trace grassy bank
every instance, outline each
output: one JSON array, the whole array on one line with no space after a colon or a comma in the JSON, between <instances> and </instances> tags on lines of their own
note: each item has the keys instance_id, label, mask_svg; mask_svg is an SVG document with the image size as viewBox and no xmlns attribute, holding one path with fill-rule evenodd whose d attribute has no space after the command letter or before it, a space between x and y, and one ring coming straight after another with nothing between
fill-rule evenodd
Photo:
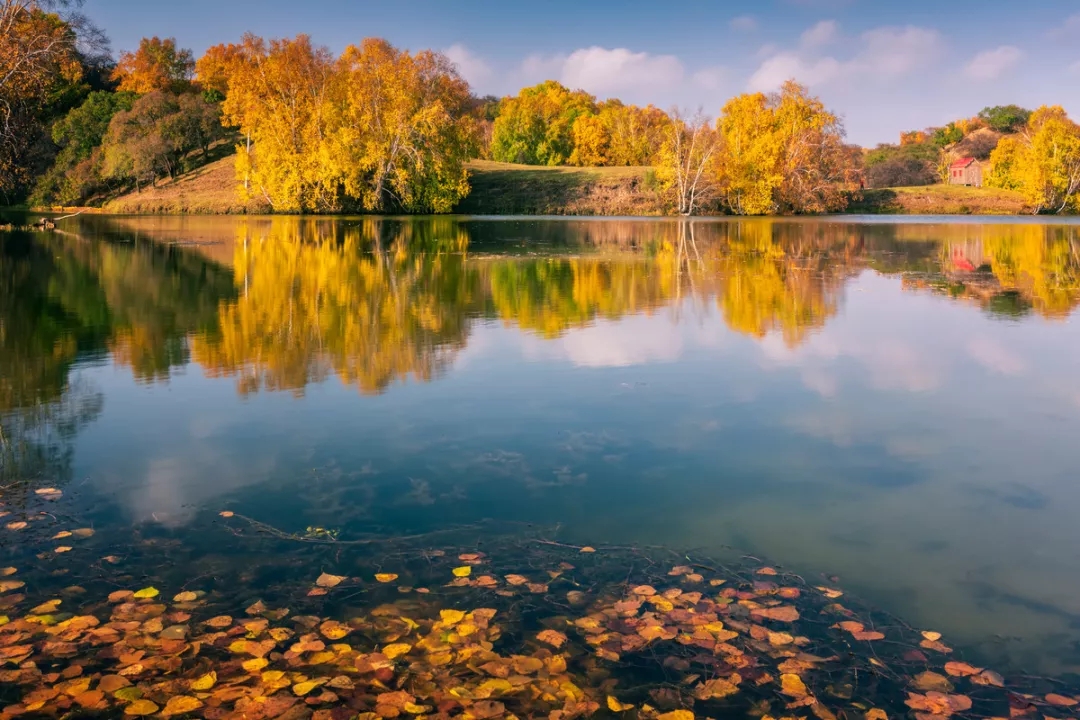
<instances>
[{"instance_id":1,"label":"grassy bank","mask_svg":"<svg viewBox=\"0 0 1080 720\"><path fill-rule=\"evenodd\" d=\"M664 214L666 206L650 177L650 169L642 167L599 168L543 167L476 161L470 163L472 191L456 208L457 213L496 215L554 215L655 216ZM233 156L228 156L181 176L113 199L104 205L104 212L123 214L226 214L267 212L270 208L263 202L243 203L238 199ZM916 215L1014 215L1028 212L1021 194L1005 190L939 185L935 186L866 190L861 200L849 206L848 213Z\"/></svg>"},{"instance_id":2,"label":"grassy bank","mask_svg":"<svg viewBox=\"0 0 1080 720\"><path fill-rule=\"evenodd\" d=\"M606 216L661 215L664 211L664 203L648 178L649 169L642 167L589 168L563 167L541 167L481 161L470 162L472 192L458 205L457 212L469 214L515 215L601 215Z\"/></svg>"},{"instance_id":3,"label":"grassy bank","mask_svg":"<svg viewBox=\"0 0 1080 720\"><path fill-rule=\"evenodd\" d=\"M851 205L848 209L850 213L918 215L1015 215L1029 212L1020 193L1008 190L946 185L866 190L862 200Z\"/></svg>"}]
</instances>

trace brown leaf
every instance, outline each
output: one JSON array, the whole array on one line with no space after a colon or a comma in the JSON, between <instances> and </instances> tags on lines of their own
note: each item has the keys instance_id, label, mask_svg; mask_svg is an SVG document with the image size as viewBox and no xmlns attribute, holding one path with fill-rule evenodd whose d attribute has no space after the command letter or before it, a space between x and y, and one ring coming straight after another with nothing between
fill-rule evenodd
<instances>
[{"instance_id":1,"label":"brown leaf","mask_svg":"<svg viewBox=\"0 0 1080 720\"><path fill-rule=\"evenodd\" d=\"M790 623L798 621L800 616L796 608L792 606L782 606L770 608L755 608L750 612L753 617L763 618L779 622L786 622Z\"/></svg>"},{"instance_id":2,"label":"brown leaf","mask_svg":"<svg viewBox=\"0 0 1080 720\"><path fill-rule=\"evenodd\" d=\"M946 672L950 675L956 677L967 677L978 674L982 672L982 668L976 668L966 663L954 661L946 663L944 667Z\"/></svg>"},{"instance_id":3,"label":"brown leaf","mask_svg":"<svg viewBox=\"0 0 1080 720\"><path fill-rule=\"evenodd\" d=\"M1063 707L1071 707L1077 705L1078 701L1073 698L1064 696L1057 694L1049 694L1045 696L1046 702L1052 705Z\"/></svg>"},{"instance_id":4,"label":"brown leaf","mask_svg":"<svg viewBox=\"0 0 1080 720\"><path fill-rule=\"evenodd\" d=\"M562 647L567 641L567 636L564 634L555 630L547 629L537 634L537 639L542 642L551 645L557 649Z\"/></svg>"},{"instance_id":5,"label":"brown leaf","mask_svg":"<svg viewBox=\"0 0 1080 720\"><path fill-rule=\"evenodd\" d=\"M926 671L915 676L912 680L912 685L917 688L923 691L934 691L944 693L952 692L953 686L946 677L937 673L929 671Z\"/></svg>"},{"instance_id":6,"label":"brown leaf","mask_svg":"<svg viewBox=\"0 0 1080 720\"><path fill-rule=\"evenodd\" d=\"M972 682L979 685L998 687L1004 687L1004 678L999 674L993 671L985 670L978 675L971 678Z\"/></svg>"},{"instance_id":7,"label":"brown leaf","mask_svg":"<svg viewBox=\"0 0 1080 720\"><path fill-rule=\"evenodd\" d=\"M502 716L505 712L505 706L502 702L490 700L483 700L473 704L469 709L470 713L478 720L486 720Z\"/></svg>"},{"instance_id":8,"label":"brown leaf","mask_svg":"<svg viewBox=\"0 0 1080 720\"><path fill-rule=\"evenodd\" d=\"M524 576L520 575L513 574L505 576L505 578L508 583L513 586L518 586L523 585L528 583L528 579Z\"/></svg>"},{"instance_id":9,"label":"brown leaf","mask_svg":"<svg viewBox=\"0 0 1080 720\"><path fill-rule=\"evenodd\" d=\"M326 573L322 573L316 581L317 586L325 588L333 588L337 586L346 579L344 576L337 576Z\"/></svg>"},{"instance_id":10,"label":"brown leaf","mask_svg":"<svg viewBox=\"0 0 1080 720\"><path fill-rule=\"evenodd\" d=\"M700 700L721 699L737 693L739 691L737 684L721 678L717 678L706 682L698 686L695 690L695 697Z\"/></svg>"},{"instance_id":11,"label":"brown leaf","mask_svg":"<svg viewBox=\"0 0 1080 720\"><path fill-rule=\"evenodd\" d=\"M861 631L859 632L852 633L853 639L860 641L870 641L881 640L885 638L885 635L876 631Z\"/></svg>"}]
</instances>

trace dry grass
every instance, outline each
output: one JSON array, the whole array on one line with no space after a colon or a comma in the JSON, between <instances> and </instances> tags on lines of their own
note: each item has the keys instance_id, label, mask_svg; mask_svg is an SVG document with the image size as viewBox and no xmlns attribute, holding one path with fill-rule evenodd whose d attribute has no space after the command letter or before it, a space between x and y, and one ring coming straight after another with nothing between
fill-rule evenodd
<instances>
[{"instance_id":1,"label":"dry grass","mask_svg":"<svg viewBox=\"0 0 1080 720\"><path fill-rule=\"evenodd\" d=\"M904 187L865 191L863 200L849 207L850 213L890 214L910 215L915 214L940 215L1015 215L1029 212L1021 194L1014 191L990 188L978 188L940 184L921 187Z\"/></svg>"},{"instance_id":2,"label":"dry grass","mask_svg":"<svg viewBox=\"0 0 1080 720\"><path fill-rule=\"evenodd\" d=\"M123 195L106 203L103 209L107 212L122 214L236 214L265 212L269 210L264 203L243 203L238 197L234 163L235 157L230 155L180 176L174 180L158 182L156 186Z\"/></svg>"}]
</instances>

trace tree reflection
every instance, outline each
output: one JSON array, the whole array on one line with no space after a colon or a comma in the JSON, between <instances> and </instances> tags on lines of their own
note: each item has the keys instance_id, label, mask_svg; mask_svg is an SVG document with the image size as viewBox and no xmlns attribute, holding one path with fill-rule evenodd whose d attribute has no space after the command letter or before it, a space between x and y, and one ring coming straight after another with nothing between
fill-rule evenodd
<instances>
[{"instance_id":1,"label":"tree reflection","mask_svg":"<svg viewBox=\"0 0 1080 720\"><path fill-rule=\"evenodd\" d=\"M924 288L979 305L994 315L1014 317L1033 311L1049 318L1064 318L1080 301L1080 231L1075 227L1015 224L987 225L873 224L746 219L726 221L471 221L467 219L348 219L275 217L216 220L79 219L76 234L1 236L0 272L0 411L8 413L67 400L72 368L79 359L108 356L142 382L161 382L194 359L209 376L234 378L242 395L270 389L302 393L308 384L333 376L365 393L379 393L403 378L429 382L445 370L468 341L475 322L495 321L549 339L599 321L665 311L677 321L687 310L716 308L730 329L756 339L776 334L791 348L800 345L838 313L848 281L865 271L901 276L905 287Z\"/></svg>"},{"instance_id":2,"label":"tree reflection","mask_svg":"<svg viewBox=\"0 0 1080 720\"><path fill-rule=\"evenodd\" d=\"M101 412L102 396L89 382L72 375L79 361L92 361L111 352L115 363L130 367L137 380L152 381L168 378L171 370L188 362L188 336L213 324L220 299L232 293L231 277L199 257L151 242L137 242L129 236L96 235L91 242L78 234L58 233L0 233L0 451L0 474L6 479L45 476L58 483L70 474L70 445L77 431Z\"/></svg>"}]
</instances>

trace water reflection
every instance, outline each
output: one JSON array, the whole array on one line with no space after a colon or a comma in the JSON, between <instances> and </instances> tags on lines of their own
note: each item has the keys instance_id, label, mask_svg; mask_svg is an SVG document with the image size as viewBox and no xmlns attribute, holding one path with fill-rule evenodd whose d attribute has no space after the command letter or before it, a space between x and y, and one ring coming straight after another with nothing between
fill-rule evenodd
<instances>
[{"instance_id":1,"label":"water reflection","mask_svg":"<svg viewBox=\"0 0 1080 720\"><path fill-rule=\"evenodd\" d=\"M716 306L730 329L760 339L773 335L795 348L834 317L843 301L845 284L868 267L887 274L901 273L905 287L978 303L989 313L1012 318L1031 312L1056 320L1069 315L1080 298L1080 237L1075 227L1036 225L875 225L754 221L682 224L671 222L497 222L297 219L293 218L218 220L193 229L161 228L161 219L81 219L74 233L48 239L26 235L4 243L4 263L22 263L21 281L36 284L33 294L11 288L8 298L47 297L49 308L4 308L17 324L41 312L56 312L74 327L33 326L56 337L7 337L34 377L5 372L4 392L56 392L74 355L105 351L142 381L162 380L193 358L209 375L235 377L242 394L264 389L298 391L333 374L365 393L379 393L398 379L430 380L441 375L467 343L474 321L495 319L549 339L605 319L683 307L683 301Z\"/></svg>"},{"instance_id":2,"label":"water reflection","mask_svg":"<svg viewBox=\"0 0 1080 720\"><path fill-rule=\"evenodd\" d=\"M1027 658L1052 655L1055 666L1079 667L1077 623L1075 434L1080 428L1076 341L1066 324L1080 299L1080 226L1019 223L967 225L755 220L727 222L236 218L77 218L61 234L0 236L4 285L0 303L0 383L6 447L42 448L5 463L64 479L74 464L115 511L100 522L146 521L177 529L227 505L294 531L308 526L414 531L485 517L556 524L592 539L689 547L730 543L810 572L835 571L866 598L997 653L996 627L1024 635ZM30 421L45 407L57 431L45 438Z\"/></svg>"}]
</instances>

